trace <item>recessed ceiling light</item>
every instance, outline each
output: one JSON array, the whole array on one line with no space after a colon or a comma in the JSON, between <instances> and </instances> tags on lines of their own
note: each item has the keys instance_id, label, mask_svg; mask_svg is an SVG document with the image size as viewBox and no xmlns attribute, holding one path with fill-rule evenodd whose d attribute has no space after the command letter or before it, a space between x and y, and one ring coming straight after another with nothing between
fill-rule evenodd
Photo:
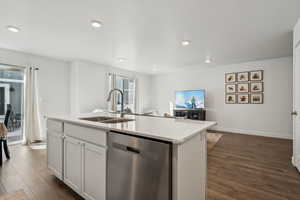
<instances>
[{"instance_id":1,"label":"recessed ceiling light","mask_svg":"<svg viewBox=\"0 0 300 200\"><path fill-rule=\"evenodd\" d=\"M102 27L102 23L101 22L96 20L92 20L91 22L91 26L95 28L99 28Z\"/></svg>"},{"instance_id":2,"label":"recessed ceiling light","mask_svg":"<svg viewBox=\"0 0 300 200\"><path fill-rule=\"evenodd\" d=\"M10 31L16 33L20 31L20 27L19 29L18 27L9 25L10 26L5 27Z\"/></svg>"},{"instance_id":3,"label":"recessed ceiling light","mask_svg":"<svg viewBox=\"0 0 300 200\"><path fill-rule=\"evenodd\" d=\"M190 45L191 41L187 40L184 40L181 42L182 46L186 46Z\"/></svg>"},{"instance_id":4,"label":"recessed ceiling light","mask_svg":"<svg viewBox=\"0 0 300 200\"><path fill-rule=\"evenodd\" d=\"M213 61L209 58L207 58L205 61L205 63L209 64Z\"/></svg>"},{"instance_id":5,"label":"recessed ceiling light","mask_svg":"<svg viewBox=\"0 0 300 200\"><path fill-rule=\"evenodd\" d=\"M117 60L121 63L126 61L126 59L124 58L120 58Z\"/></svg>"},{"instance_id":6,"label":"recessed ceiling light","mask_svg":"<svg viewBox=\"0 0 300 200\"><path fill-rule=\"evenodd\" d=\"M152 71L155 72L159 71L158 70L156 65L153 65Z\"/></svg>"}]
</instances>

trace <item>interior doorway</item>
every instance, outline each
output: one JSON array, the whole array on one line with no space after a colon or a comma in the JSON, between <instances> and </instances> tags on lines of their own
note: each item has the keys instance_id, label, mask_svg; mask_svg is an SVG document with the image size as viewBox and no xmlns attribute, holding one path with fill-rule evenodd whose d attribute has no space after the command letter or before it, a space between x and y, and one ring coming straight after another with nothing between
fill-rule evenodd
<instances>
[{"instance_id":1,"label":"interior doorway","mask_svg":"<svg viewBox=\"0 0 300 200\"><path fill-rule=\"evenodd\" d=\"M24 138L23 130L24 118L24 79L25 73L23 68L5 65L0 65L0 121L4 123L6 117L7 119L7 124L8 134L7 139L10 144L23 142ZM11 110L8 116L7 112L8 108Z\"/></svg>"}]
</instances>

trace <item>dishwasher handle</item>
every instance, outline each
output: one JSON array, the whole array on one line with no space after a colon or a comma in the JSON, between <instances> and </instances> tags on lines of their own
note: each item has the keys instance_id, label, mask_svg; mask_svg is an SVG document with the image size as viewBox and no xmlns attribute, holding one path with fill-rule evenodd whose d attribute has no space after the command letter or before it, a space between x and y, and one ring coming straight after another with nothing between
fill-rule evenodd
<instances>
[{"instance_id":1,"label":"dishwasher handle","mask_svg":"<svg viewBox=\"0 0 300 200\"><path fill-rule=\"evenodd\" d=\"M117 143L113 143L112 146L117 149L124 151L133 153L138 154L140 154L141 153L139 149L132 147Z\"/></svg>"}]
</instances>

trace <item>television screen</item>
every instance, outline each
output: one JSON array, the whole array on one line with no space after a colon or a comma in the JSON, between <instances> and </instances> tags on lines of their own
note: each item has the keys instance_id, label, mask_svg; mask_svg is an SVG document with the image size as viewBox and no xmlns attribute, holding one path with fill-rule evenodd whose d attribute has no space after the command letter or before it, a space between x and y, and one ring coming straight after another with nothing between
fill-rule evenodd
<instances>
[{"instance_id":1,"label":"television screen","mask_svg":"<svg viewBox=\"0 0 300 200\"><path fill-rule=\"evenodd\" d=\"M190 109L203 108L204 108L205 94L205 90L188 90L184 91L176 91L176 108Z\"/></svg>"}]
</instances>

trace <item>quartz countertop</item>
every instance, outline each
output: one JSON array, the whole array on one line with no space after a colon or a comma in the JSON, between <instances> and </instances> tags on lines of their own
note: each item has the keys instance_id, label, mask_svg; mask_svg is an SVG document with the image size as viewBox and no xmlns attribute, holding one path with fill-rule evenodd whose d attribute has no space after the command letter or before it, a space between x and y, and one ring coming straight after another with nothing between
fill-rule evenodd
<instances>
[{"instance_id":1,"label":"quartz countertop","mask_svg":"<svg viewBox=\"0 0 300 200\"><path fill-rule=\"evenodd\" d=\"M110 124L112 123L91 122L93 121L81 120L80 118L103 116L118 118L121 115L104 112L99 113L95 113L83 114L76 116L47 116L48 119L51 119L70 123L88 127L96 128L109 131L116 131L125 133L133 135L142 136L150 138L157 139L177 144L183 143L199 133L206 130L211 127L217 124L216 122L212 121L201 121L184 119L168 118L155 117L149 116L129 115L125 115L124 118L133 119L132 121Z\"/></svg>"}]
</instances>

